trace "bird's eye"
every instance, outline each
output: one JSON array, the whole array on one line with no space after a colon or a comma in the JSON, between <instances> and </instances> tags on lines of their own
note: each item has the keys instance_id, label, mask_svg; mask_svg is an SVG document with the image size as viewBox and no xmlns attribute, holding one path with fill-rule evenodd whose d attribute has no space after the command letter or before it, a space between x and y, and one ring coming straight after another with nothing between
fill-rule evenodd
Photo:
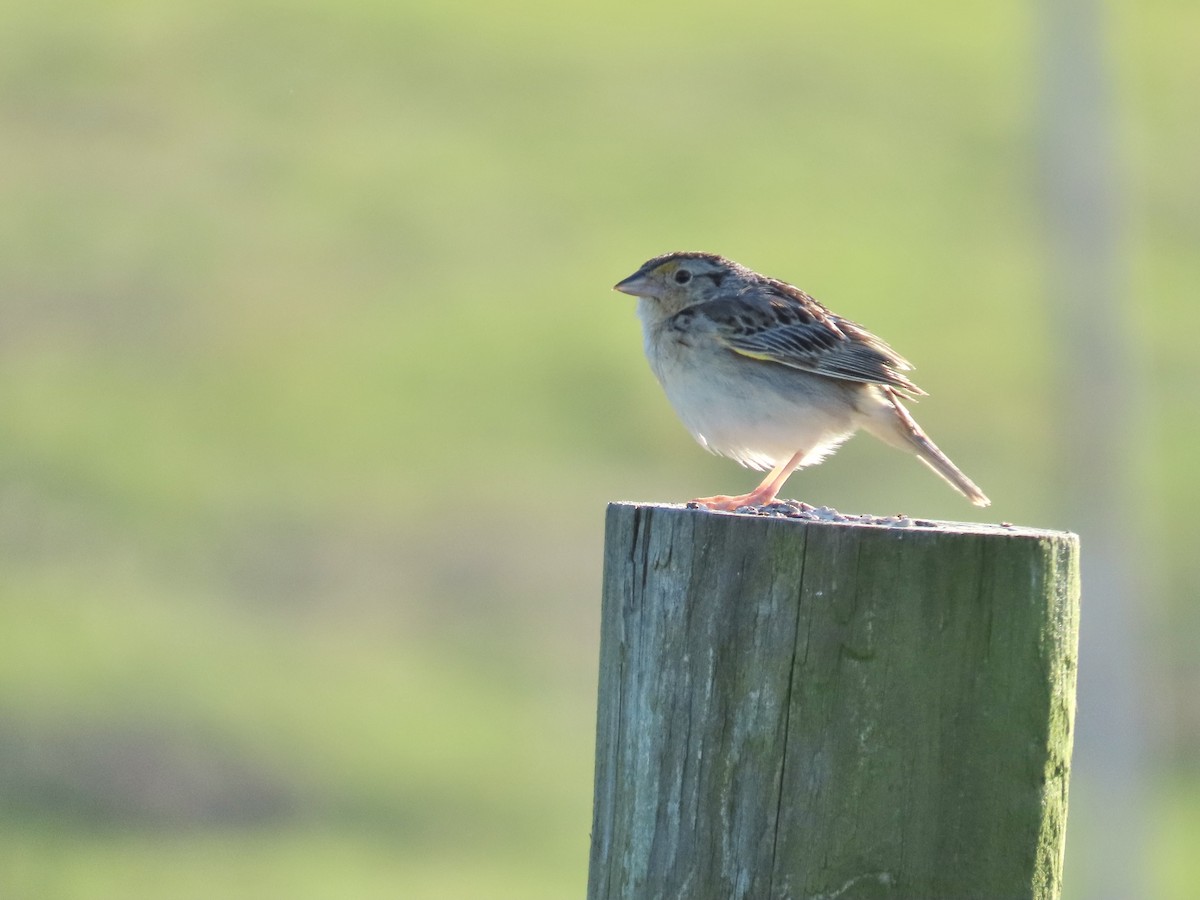
<instances>
[{"instance_id":1,"label":"bird's eye","mask_svg":"<svg viewBox=\"0 0 1200 900\"><path fill-rule=\"evenodd\" d=\"M679 284L686 284L692 279L692 275L687 269L679 269L674 275L674 281Z\"/></svg>"}]
</instances>

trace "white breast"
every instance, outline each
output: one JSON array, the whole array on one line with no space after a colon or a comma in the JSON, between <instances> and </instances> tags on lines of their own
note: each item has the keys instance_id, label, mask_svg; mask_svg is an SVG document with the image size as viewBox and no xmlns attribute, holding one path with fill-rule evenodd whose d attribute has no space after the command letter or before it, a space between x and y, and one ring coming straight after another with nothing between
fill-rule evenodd
<instances>
[{"instance_id":1,"label":"white breast","mask_svg":"<svg viewBox=\"0 0 1200 900\"><path fill-rule=\"evenodd\" d=\"M638 312L643 324L645 352L653 370L681 421L703 447L754 469L768 469L791 458L797 451L806 451L805 465L816 462L852 434L860 424L845 383L738 356L702 333L682 335L668 327L648 300L639 300Z\"/></svg>"}]
</instances>

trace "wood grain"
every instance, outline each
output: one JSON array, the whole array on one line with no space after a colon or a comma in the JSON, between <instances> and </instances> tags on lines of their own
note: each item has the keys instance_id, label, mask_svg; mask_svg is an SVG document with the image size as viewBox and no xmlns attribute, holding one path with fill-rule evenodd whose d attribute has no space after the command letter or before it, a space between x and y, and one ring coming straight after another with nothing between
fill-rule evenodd
<instances>
[{"instance_id":1,"label":"wood grain","mask_svg":"<svg viewBox=\"0 0 1200 900\"><path fill-rule=\"evenodd\" d=\"M1078 610L1078 540L1066 533L944 523L921 529L807 522L659 506L611 504L607 517L594 810L588 900L623 898L790 898L1057 898L1060 892L1074 704Z\"/></svg>"}]
</instances>

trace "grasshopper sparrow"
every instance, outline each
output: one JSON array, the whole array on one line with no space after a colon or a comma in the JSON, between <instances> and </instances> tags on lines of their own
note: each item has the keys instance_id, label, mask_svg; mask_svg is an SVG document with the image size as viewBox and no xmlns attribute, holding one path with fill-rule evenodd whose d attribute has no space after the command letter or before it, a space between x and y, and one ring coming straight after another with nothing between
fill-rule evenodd
<instances>
[{"instance_id":1,"label":"grasshopper sparrow","mask_svg":"<svg viewBox=\"0 0 1200 900\"><path fill-rule=\"evenodd\" d=\"M614 289L638 297L637 313L642 322L646 355L673 408L698 442L711 451L758 470L770 470L761 484L747 495L706 497L695 501L711 508L729 510L772 502L793 470L821 461L861 427L888 444L913 453L976 506L988 506L989 499L923 432L901 401L925 394L904 373L913 367L874 334L834 314L802 290L714 254L677 251L651 259Z\"/></svg>"}]
</instances>

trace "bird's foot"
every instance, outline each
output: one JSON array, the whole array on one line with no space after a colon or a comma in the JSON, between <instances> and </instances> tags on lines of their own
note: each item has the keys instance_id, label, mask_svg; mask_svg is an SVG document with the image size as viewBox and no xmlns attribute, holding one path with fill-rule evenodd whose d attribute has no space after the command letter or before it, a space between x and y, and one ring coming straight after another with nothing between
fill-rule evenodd
<instances>
[{"instance_id":1,"label":"bird's foot","mask_svg":"<svg viewBox=\"0 0 1200 900\"><path fill-rule=\"evenodd\" d=\"M714 510L735 511L741 507L766 505L774 501L778 491L761 487L744 495L731 496L721 495L704 498L697 498L691 502Z\"/></svg>"}]
</instances>

